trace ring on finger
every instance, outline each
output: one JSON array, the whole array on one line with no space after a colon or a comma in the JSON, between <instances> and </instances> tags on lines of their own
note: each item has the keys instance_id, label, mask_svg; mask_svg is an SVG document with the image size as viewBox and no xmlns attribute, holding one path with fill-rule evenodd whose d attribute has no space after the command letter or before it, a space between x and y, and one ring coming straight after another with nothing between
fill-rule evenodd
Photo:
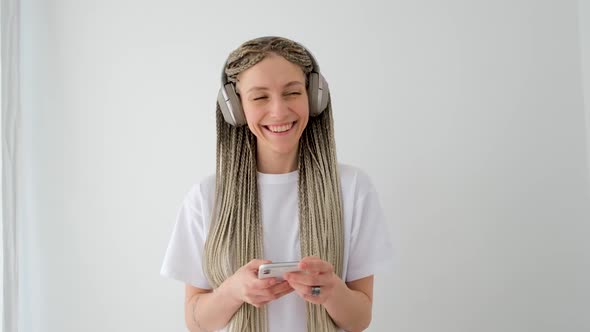
<instances>
[{"instance_id":1,"label":"ring on finger","mask_svg":"<svg viewBox=\"0 0 590 332\"><path fill-rule=\"evenodd\" d=\"M321 287L319 286L312 286L311 289L311 296L316 297L318 297L320 295L321 291Z\"/></svg>"}]
</instances>

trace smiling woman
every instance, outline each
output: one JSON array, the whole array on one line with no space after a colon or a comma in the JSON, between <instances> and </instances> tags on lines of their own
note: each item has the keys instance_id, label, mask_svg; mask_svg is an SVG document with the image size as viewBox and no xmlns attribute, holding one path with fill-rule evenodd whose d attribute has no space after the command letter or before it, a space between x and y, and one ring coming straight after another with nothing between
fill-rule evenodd
<instances>
[{"instance_id":1,"label":"smiling woman","mask_svg":"<svg viewBox=\"0 0 590 332\"><path fill-rule=\"evenodd\" d=\"M177 221L162 269L162 274L186 283L185 320L190 331L206 331L226 328L232 331L361 331L370 324L372 310L373 276L380 267L389 265L391 248L379 199L369 177L357 168L337 163L329 89L316 61L304 47L288 39L277 37L263 37L246 42L231 53L225 65L217 108L217 173L196 184L187 195ZM285 273L281 278L258 278L258 269L263 263L297 261L297 271Z\"/></svg>"},{"instance_id":2,"label":"smiling woman","mask_svg":"<svg viewBox=\"0 0 590 332\"><path fill-rule=\"evenodd\" d=\"M278 174L291 172L297 169L297 151L299 140L309 120L309 111L308 100L305 87L305 77L301 68L282 57L272 53L256 65L239 74L237 80L237 92L246 91L241 96L242 104L249 128L256 137L257 141L257 163L259 172Z\"/></svg>"}]
</instances>

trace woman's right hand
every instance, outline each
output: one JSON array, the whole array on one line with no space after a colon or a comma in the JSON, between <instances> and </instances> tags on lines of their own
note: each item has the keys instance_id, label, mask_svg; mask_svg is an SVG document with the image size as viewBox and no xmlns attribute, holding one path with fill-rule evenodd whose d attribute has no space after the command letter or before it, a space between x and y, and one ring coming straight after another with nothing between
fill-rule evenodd
<instances>
[{"instance_id":1,"label":"woman's right hand","mask_svg":"<svg viewBox=\"0 0 590 332\"><path fill-rule=\"evenodd\" d=\"M248 303L256 307L260 307L293 291L293 289L287 281L280 281L276 278L257 279L258 267L263 264L271 263L271 261L259 259L254 259L239 269L229 278L223 283L232 298L238 301Z\"/></svg>"}]
</instances>

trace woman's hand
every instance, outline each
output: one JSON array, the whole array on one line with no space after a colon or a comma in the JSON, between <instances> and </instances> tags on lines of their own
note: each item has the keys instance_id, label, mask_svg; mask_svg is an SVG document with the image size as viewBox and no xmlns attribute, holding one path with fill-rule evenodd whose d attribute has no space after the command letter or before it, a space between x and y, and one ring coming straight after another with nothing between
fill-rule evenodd
<instances>
[{"instance_id":1,"label":"woman's hand","mask_svg":"<svg viewBox=\"0 0 590 332\"><path fill-rule=\"evenodd\" d=\"M298 295L307 301L316 304L324 304L330 297L335 289L342 281L333 271L332 264L317 257L309 256L302 259L299 264L300 272L285 273L285 278L291 287L295 290ZM319 287L319 294L313 295L312 287Z\"/></svg>"},{"instance_id":2,"label":"woman's hand","mask_svg":"<svg viewBox=\"0 0 590 332\"><path fill-rule=\"evenodd\" d=\"M271 263L271 261L258 259L254 259L239 269L221 285L228 291L231 297L237 301L248 303L256 307L260 307L293 291L293 288L285 281L280 282L275 278L258 279L258 267L263 264Z\"/></svg>"}]
</instances>

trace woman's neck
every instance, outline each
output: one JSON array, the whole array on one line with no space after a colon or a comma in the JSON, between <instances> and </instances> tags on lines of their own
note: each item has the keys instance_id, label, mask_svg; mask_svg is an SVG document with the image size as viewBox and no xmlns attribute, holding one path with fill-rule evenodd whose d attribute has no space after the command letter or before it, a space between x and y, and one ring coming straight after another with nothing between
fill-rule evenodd
<instances>
[{"instance_id":1,"label":"woman's neck","mask_svg":"<svg viewBox=\"0 0 590 332\"><path fill-rule=\"evenodd\" d=\"M298 169L298 165L297 154L297 149L292 150L294 151L284 154L279 153L272 151L265 151L257 150L257 167L259 172L269 174L283 174L292 172Z\"/></svg>"}]
</instances>

